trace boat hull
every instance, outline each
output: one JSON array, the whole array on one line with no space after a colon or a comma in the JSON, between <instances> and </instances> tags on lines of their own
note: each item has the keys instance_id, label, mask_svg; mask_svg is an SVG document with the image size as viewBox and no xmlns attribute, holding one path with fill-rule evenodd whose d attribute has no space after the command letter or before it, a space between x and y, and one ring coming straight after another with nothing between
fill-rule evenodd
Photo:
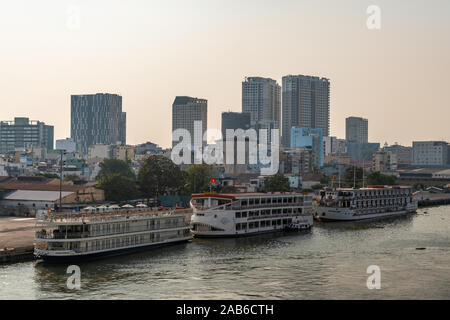
<instances>
[{"instance_id":1,"label":"boat hull","mask_svg":"<svg viewBox=\"0 0 450 320\"><path fill-rule=\"evenodd\" d=\"M264 234L274 233L295 232L300 232L310 230L312 226L312 223L309 227L301 229L282 228L252 232L241 233L231 234L218 234L196 233L192 232L195 239L196 238L240 238L256 236Z\"/></svg>"},{"instance_id":2,"label":"boat hull","mask_svg":"<svg viewBox=\"0 0 450 320\"><path fill-rule=\"evenodd\" d=\"M106 251L87 254L67 255L36 255L37 259L41 259L45 262L50 263L57 263L78 262L89 261L101 259L111 257L136 253L146 251L157 248L189 242L193 238L187 238L183 239L177 240L171 242L157 243L144 246L135 247Z\"/></svg>"},{"instance_id":3,"label":"boat hull","mask_svg":"<svg viewBox=\"0 0 450 320\"><path fill-rule=\"evenodd\" d=\"M399 211L395 211L379 213L367 214L358 214L346 212L335 212L331 211L321 212L318 213L314 216L315 220L323 222L328 222L351 221L355 221L368 220L388 218L410 214L416 212L416 210L401 210ZM322 214L325 213L325 215Z\"/></svg>"}]
</instances>

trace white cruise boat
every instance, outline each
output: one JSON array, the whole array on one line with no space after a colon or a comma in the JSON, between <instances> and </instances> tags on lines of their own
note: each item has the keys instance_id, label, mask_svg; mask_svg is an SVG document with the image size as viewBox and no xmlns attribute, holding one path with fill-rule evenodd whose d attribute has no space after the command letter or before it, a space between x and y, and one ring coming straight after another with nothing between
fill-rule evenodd
<instances>
[{"instance_id":1,"label":"white cruise boat","mask_svg":"<svg viewBox=\"0 0 450 320\"><path fill-rule=\"evenodd\" d=\"M388 217L403 215L409 213L415 212L418 206L418 202L413 196L411 187L389 186L370 186L367 188L356 189L346 188L342 188L331 190L322 190L315 206L315 218L320 221L350 221Z\"/></svg>"},{"instance_id":2,"label":"white cruise boat","mask_svg":"<svg viewBox=\"0 0 450 320\"><path fill-rule=\"evenodd\" d=\"M191 230L195 237L234 237L251 235L261 233L272 232L284 230L295 230L308 229L313 225L312 206L312 196L295 193L252 193L230 194L202 193L204 194L193 194L190 204L193 209L193 214L191 218Z\"/></svg>"},{"instance_id":3,"label":"white cruise boat","mask_svg":"<svg viewBox=\"0 0 450 320\"><path fill-rule=\"evenodd\" d=\"M192 209L155 211L148 208L122 208L111 210L105 209L101 212L67 213L48 213L37 217L36 224L35 245L34 254L39 258L49 261L75 261L122 254L140 251L155 247L188 241L192 238L189 228L189 223Z\"/></svg>"}]
</instances>

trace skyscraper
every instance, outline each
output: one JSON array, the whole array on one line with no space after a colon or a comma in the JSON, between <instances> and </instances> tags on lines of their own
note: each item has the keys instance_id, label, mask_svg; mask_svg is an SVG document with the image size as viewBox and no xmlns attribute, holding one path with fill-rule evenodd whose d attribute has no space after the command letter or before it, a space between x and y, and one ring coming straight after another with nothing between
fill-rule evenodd
<instances>
[{"instance_id":1,"label":"skyscraper","mask_svg":"<svg viewBox=\"0 0 450 320\"><path fill-rule=\"evenodd\" d=\"M194 98L186 96L177 96L174 101L172 107L172 132L178 129L185 129L189 131L191 138L192 146L194 143L194 121L201 121L201 128L202 138L207 129L207 100L205 99ZM202 145L206 145L206 142L202 140ZM173 145L176 145L178 143L173 141Z\"/></svg>"},{"instance_id":2,"label":"skyscraper","mask_svg":"<svg viewBox=\"0 0 450 320\"><path fill-rule=\"evenodd\" d=\"M126 117L122 110L122 98L120 95L104 93L96 93L98 94L76 95L71 95L71 138L76 142L78 150L86 154L89 147L95 144L116 144L118 141L125 145L126 129Z\"/></svg>"},{"instance_id":3,"label":"skyscraper","mask_svg":"<svg viewBox=\"0 0 450 320\"><path fill-rule=\"evenodd\" d=\"M222 115L222 120L221 124L222 128L222 136L224 140L226 137L226 130L229 129L237 130L238 129L246 130L250 128L251 122L251 117L250 113L244 113L246 112L241 113L235 112L223 112Z\"/></svg>"},{"instance_id":4,"label":"skyscraper","mask_svg":"<svg viewBox=\"0 0 450 320\"><path fill-rule=\"evenodd\" d=\"M21 117L17 117L12 121L0 121L0 153L5 153L9 151L12 151L16 148L28 148L35 147L44 148L48 150L52 150L54 141L54 127L47 125L43 122L37 121L30 121L29 118Z\"/></svg>"},{"instance_id":5,"label":"skyscraper","mask_svg":"<svg viewBox=\"0 0 450 320\"><path fill-rule=\"evenodd\" d=\"M248 77L242 83L242 112L250 113L251 117L252 126L255 126L258 122L262 123L273 122L273 127L280 128L281 112L280 104L281 100L281 88L275 80L269 78L255 77Z\"/></svg>"},{"instance_id":6,"label":"skyscraper","mask_svg":"<svg viewBox=\"0 0 450 320\"><path fill-rule=\"evenodd\" d=\"M350 117L346 118L346 139L348 142L367 143L368 143L368 120L360 117Z\"/></svg>"},{"instance_id":7,"label":"skyscraper","mask_svg":"<svg viewBox=\"0 0 450 320\"><path fill-rule=\"evenodd\" d=\"M294 127L322 129L323 136L329 136L330 115L330 99L329 95L330 91L330 83L328 79L311 76L299 75L289 75L282 78L282 113L283 115L282 138L283 145L288 148L291 144L291 128Z\"/></svg>"}]
</instances>

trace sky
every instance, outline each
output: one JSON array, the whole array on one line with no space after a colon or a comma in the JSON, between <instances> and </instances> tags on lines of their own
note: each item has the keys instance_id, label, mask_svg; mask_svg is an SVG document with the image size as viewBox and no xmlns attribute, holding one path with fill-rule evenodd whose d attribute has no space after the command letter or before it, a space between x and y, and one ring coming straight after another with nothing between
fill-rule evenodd
<instances>
[{"instance_id":1,"label":"sky","mask_svg":"<svg viewBox=\"0 0 450 320\"><path fill-rule=\"evenodd\" d=\"M221 113L225 111L241 111L241 82L248 76L271 77L281 85L281 77L290 74L313 75L330 79L330 115L331 135L345 139L345 117L360 116L369 119L369 142L410 145L415 140L450 140L450 106L448 93L450 88L450 0L369 0L163 0L74 0L2 1L0 7L0 121L23 116L55 126L55 139L70 137L70 94L115 93L123 96L123 111L127 112L127 143L136 144L151 141L166 147L171 146L171 104L178 94L208 99L208 128L220 129ZM370 5L377 5L381 11L381 29L369 30L366 23L369 16L366 11Z\"/></svg>"}]
</instances>

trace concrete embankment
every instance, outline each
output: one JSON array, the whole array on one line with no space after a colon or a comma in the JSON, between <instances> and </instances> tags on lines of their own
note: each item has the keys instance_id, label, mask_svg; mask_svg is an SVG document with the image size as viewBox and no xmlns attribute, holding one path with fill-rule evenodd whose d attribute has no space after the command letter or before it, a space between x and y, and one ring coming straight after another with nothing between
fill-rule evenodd
<instances>
[{"instance_id":1,"label":"concrete embankment","mask_svg":"<svg viewBox=\"0 0 450 320\"><path fill-rule=\"evenodd\" d=\"M439 205L450 205L450 193L439 193L421 192L420 195L419 201L418 203L419 207L423 207Z\"/></svg>"},{"instance_id":2,"label":"concrete embankment","mask_svg":"<svg viewBox=\"0 0 450 320\"><path fill-rule=\"evenodd\" d=\"M11 263L30 260L34 259L33 252L35 218L4 217L0 217L0 263Z\"/></svg>"}]
</instances>

